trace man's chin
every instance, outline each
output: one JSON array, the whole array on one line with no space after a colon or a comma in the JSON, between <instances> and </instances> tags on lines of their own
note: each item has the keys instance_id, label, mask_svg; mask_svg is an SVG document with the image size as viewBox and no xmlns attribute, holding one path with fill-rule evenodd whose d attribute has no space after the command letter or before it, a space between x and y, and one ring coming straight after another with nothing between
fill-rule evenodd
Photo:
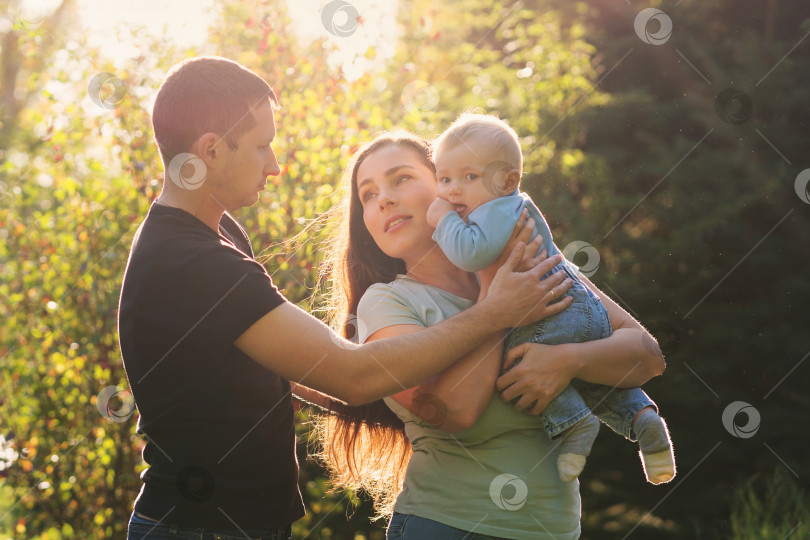
<instances>
[{"instance_id":1,"label":"man's chin","mask_svg":"<svg viewBox=\"0 0 810 540\"><path fill-rule=\"evenodd\" d=\"M215 199L219 206L229 213L233 213L243 208L253 206L259 201L261 192L257 191L250 195L245 195L240 199Z\"/></svg>"},{"instance_id":2,"label":"man's chin","mask_svg":"<svg viewBox=\"0 0 810 540\"><path fill-rule=\"evenodd\" d=\"M228 212L234 212L242 208L249 207L255 205L260 199L261 192L256 192L255 194L245 197L240 203L236 204L234 208L228 208Z\"/></svg>"}]
</instances>

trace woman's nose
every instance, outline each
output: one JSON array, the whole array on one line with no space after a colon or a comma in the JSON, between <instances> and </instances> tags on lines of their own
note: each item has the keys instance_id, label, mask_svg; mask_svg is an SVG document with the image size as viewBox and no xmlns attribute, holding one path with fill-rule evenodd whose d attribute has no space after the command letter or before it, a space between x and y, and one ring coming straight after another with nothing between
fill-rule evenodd
<instances>
[{"instance_id":1,"label":"woman's nose","mask_svg":"<svg viewBox=\"0 0 810 540\"><path fill-rule=\"evenodd\" d=\"M385 195L381 193L379 197L378 198L378 202L381 208L383 208L386 206L390 206L394 205L396 201L392 198L389 196Z\"/></svg>"},{"instance_id":2,"label":"woman's nose","mask_svg":"<svg viewBox=\"0 0 810 540\"><path fill-rule=\"evenodd\" d=\"M381 189L381 190L377 199L379 204L381 208L395 204L396 200L390 190L386 189Z\"/></svg>"}]
</instances>

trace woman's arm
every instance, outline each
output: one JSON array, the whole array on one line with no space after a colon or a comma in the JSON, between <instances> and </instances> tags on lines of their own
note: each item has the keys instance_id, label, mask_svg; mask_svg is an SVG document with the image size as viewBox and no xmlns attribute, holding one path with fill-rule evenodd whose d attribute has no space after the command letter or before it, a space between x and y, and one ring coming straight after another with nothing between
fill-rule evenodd
<instances>
[{"instance_id":1,"label":"woman's arm","mask_svg":"<svg viewBox=\"0 0 810 540\"><path fill-rule=\"evenodd\" d=\"M601 347L584 347L575 355L579 360L580 365L575 376L585 381L625 388L640 386L664 372L666 365L663 354L655 337L651 334L625 310L612 299L600 290L585 276L581 276L582 281L596 293L607 310L614 333L618 335L606 350Z\"/></svg>"},{"instance_id":2,"label":"woman's arm","mask_svg":"<svg viewBox=\"0 0 810 540\"><path fill-rule=\"evenodd\" d=\"M524 357L520 363L498 379L497 387L506 402L520 396L514 407L519 410L528 409L529 414L538 414L575 378L590 382L625 388L640 386L664 371L665 361L655 338L648 332L627 312L581 275L582 280L597 294L607 310L614 333L607 338L581 343L550 345L526 343L511 349L507 354L505 366L509 367L517 358Z\"/></svg>"}]
</instances>

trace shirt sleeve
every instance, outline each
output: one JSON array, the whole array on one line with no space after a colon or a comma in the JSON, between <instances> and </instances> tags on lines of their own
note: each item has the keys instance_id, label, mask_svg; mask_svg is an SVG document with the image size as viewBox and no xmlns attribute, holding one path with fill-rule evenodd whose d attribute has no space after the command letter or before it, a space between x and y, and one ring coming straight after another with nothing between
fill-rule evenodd
<instances>
[{"instance_id":1,"label":"shirt sleeve","mask_svg":"<svg viewBox=\"0 0 810 540\"><path fill-rule=\"evenodd\" d=\"M181 277L177 287L183 287L186 304L186 322L193 324L188 331L197 333L198 337L207 342L220 353L225 353L224 349L231 346L235 340L259 319L286 301L274 284L263 266L237 249L227 245L221 245L198 251L191 264L186 267L187 275Z\"/></svg>"},{"instance_id":2,"label":"shirt sleeve","mask_svg":"<svg viewBox=\"0 0 810 540\"><path fill-rule=\"evenodd\" d=\"M404 297L395 291L393 287L387 284L375 284L368 289L359 302L357 310L357 333L359 343L364 343L372 334L386 327L397 325L416 325L426 327L425 323L414 308Z\"/></svg>"},{"instance_id":3,"label":"shirt sleeve","mask_svg":"<svg viewBox=\"0 0 810 540\"><path fill-rule=\"evenodd\" d=\"M450 212L441 220L433 234L433 238L453 264L462 269L469 272L479 271L493 263L505 247L515 227L522 208L522 199L518 196L506 196L489 201L470 213L466 224L456 212Z\"/></svg>"}]
</instances>

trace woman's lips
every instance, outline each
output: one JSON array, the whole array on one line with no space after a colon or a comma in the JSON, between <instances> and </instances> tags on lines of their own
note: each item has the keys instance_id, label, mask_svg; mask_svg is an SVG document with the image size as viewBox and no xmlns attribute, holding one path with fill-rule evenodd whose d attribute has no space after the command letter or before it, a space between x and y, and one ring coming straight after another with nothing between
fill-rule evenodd
<instances>
[{"instance_id":1,"label":"woman's lips","mask_svg":"<svg viewBox=\"0 0 810 540\"><path fill-rule=\"evenodd\" d=\"M412 218L408 216L399 216L392 219L388 222L386 224L385 232L391 232L398 229L404 224Z\"/></svg>"}]
</instances>

